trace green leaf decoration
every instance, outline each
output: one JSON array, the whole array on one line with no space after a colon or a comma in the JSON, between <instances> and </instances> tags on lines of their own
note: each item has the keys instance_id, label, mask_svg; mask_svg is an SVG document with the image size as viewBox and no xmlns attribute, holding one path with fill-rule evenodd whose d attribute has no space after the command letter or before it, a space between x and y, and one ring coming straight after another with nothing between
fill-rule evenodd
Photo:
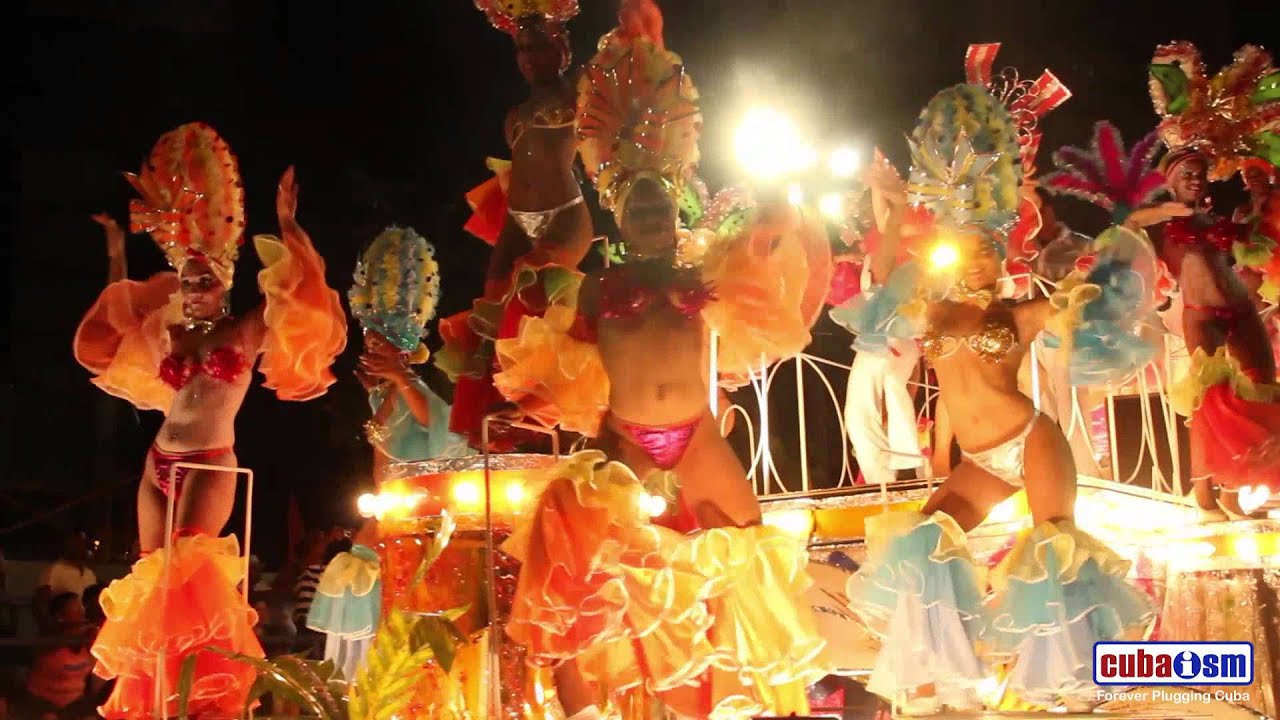
<instances>
[{"instance_id":1,"label":"green leaf decoration","mask_svg":"<svg viewBox=\"0 0 1280 720\"><path fill-rule=\"evenodd\" d=\"M194 680L194 676L197 653L193 652L184 658L181 665L177 690L178 694L178 717L182 720L187 720L189 713L189 697Z\"/></svg>"},{"instance_id":2,"label":"green leaf decoration","mask_svg":"<svg viewBox=\"0 0 1280 720\"><path fill-rule=\"evenodd\" d=\"M1179 114L1187 109L1190 103L1189 92L1189 81L1183 69L1178 64L1152 64L1148 67L1150 73L1161 85L1167 98L1167 112L1174 115Z\"/></svg>"},{"instance_id":3,"label":"green leaf decoration","mask_svg":"<svg viewBox=\"0 0 1280 720\"><path fill-rule=\"evenodd\" d=\"M448 627L449 622L438 617L420 617L414 621L410 636L410 647L413 652L420 652L424 647L428 649L439 665L446 673L451 670L456 654L456 642Z\"/></svg>"},{"instance_id":4,"label":"green leaf decoration","mask_svg":"<svg viewBox=\"0 0 1280 720\"><path fill-rule=\"evenodd\" d=\"M325 720L341 720L342 715L333 713L333 707L327 708L313 686L314 678L308 673L299 674L297 662L302 659L290 655L280 656L271 660L245 655L214 646L207 646L202 649L246 664L255 668L259 674L259 680L264 682L267 692L278 698L299 705L308 715ZM255 699L266 693L260 693Z\"/></svg>"},{"instance_id":5,"label":"green leaf decoration","mask_svg":"<svg viewBox=\"0 0 1280 720\"><path fill-rule=\"evenodd\" d=\"M1267 131L1255 134L1251 140L1253 154L1275 166L1280 167L1280 134L1273 132Z\"/></svg>"},{"instance_id":6,"label":"green leaf decoration","mask_svg":"<svg viewBox=\"0 0 1280 720\"><path fill-rule=\"evenodd\" d=\"M309 697L326 711L323 717L338 718L346 718L346 701L345 692L333 693L330 688L330 680L339 673L333 663L328 661L314 661L298 655L284 655L269 661L276 669L294 680L295 684L308 689Z\"/></svg>"},{"instance_id":7,"label":"green leaf decoration","mask_svg":"<svg viewBox=\"0 0 1280 720\"><path fill-rule=\"evenodd\" d=\"M749 210L744 208L730 213L724 218L716 229L717 235L722 238L732 238L737 236L745 230L750 221L750 214Z\"/></svg>"},{"instance_id":8,"label":"green leaf decoration","mask_svg":"<svg viewBox=\"0 0 1280 720\"><path fill-rule=\"evenodd\" d=\"M701 199L693 182L683 183L683 188L677 202L678 209L686 225L691 226L703 217L704 211Z\"/></svg>"},{"instance_id":9,"label":"green leaf decoration","mask_svg":"<svg viewBox=\"0 0 1280 720\"><path fill-rule=\"evenodd\" d=\"M358 672L349 703L350 720L387 720L402 712L411 700L416 683L420 679L423 665L432 659L433 652L429 643L414 649L412 639L416 619L401 609L392 609L384 618L363 665Z\"/></svg>"},{"instance_id":10,"label":"green leaf decoration","mask_svg":"<svg viewBox=\"0 0 1280 720\"><path fill-rule=\"evenodd\" d=\"M1255 105L1260 105L1270 102L1280 100L1280 70L1277 70L1262 78L1258 83L1253 93L1250 98L1250 102Z\"/></svg>"},{"instance_id":11,"label":"green leaf decoration","mask_svg":"<svg viewBox=\"0 0 1280 720\"><path fill-rule=\"evenodd\" d=\"M430 545L425 551L411 582L410 587L419 585L423 582L428 571L447 546L456 527L456 523L447 511L442 513L439 527Z\"/></svg>"}]
</instances>

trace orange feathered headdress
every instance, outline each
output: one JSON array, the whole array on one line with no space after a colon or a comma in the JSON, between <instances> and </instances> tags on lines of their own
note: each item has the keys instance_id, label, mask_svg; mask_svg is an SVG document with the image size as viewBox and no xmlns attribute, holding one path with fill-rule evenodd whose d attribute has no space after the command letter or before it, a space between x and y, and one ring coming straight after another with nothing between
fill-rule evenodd
<instances>
[{"instance_id":1,"label":"orange feathered headdress","mask_svg":"<svg viewBox=\"0 0 1280 720\"><path fill-rule=\"evenodd\" d=\"M1237 171L1243 159L1252 155L1267 157L1274 151L1266 140L1280 131L1280 74L1273 65L1271 55L1259 46L1246 45L1237 50L1231 62L1210 79L1198 49L1189 42L1179 41L1157 47L1149 67L1149 89L1155 110L1162 119L1158 127L1161 139L1169 149L1196 148L1210 160L1210 179L1225 180Z\"/></svg>"},{"instance_id":2,"label":"orange feathered headdress","mask_svg":"<svg viewBox=\"0 0 1280 720\"><path fill-rule=\"evenodd\" d=\"M605 35L579 81L577 121L581 157L588 175L597 188L602 206L617 213L635 182L644 177L655 178L674 193L696 169L701 121L697 91L679 56L665 49L661 36L662 18L652 1L624 2L618 28Z\"/></svg>"},{"instance_id":3,"label":"orange feathered headdress","mask_svg":"<svg viewBox=\"0 0 1280 720\"><path fill-rule=\"evenodd\" d=\"M130 232L148 232L164 252L170 265L179 270L192 257L204 258L226 287L230 287L235 263L245 230L244 191L237 162L228 145L211 126L204 123L188 123L161 136L139 174L126 173L126 177L141 197L130 202Z\"/></svg>"}]
</instances>

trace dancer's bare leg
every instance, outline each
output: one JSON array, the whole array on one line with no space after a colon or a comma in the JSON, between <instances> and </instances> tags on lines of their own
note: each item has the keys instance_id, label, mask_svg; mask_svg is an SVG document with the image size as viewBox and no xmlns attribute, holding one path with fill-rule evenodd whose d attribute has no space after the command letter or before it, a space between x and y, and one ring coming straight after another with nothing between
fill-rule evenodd
<instances>
[{"instance_id":1,"label":"dancer's bare leg","mask_svg":"<svg viewBox=\"0 0 1280 720\"><path fill-rule=\"evenodd\" d=\"M140 552L146 555L164 546L164 536L166 505L166 497L156 484L154 468L149 455L145 465L143 476L138 488L137 499L137 516Z\"/></svg>"},{"instance_id":2,"label":"dancer's bare leg","mask_svg":"<svg viewBox=\"0 0 1280 720\"><path fill-rule=\"evenodd\" d=\"M720 434L709 413L699 425L684 456L674 470L680 481L683 501L693 514L701 528L730 527L744 527L761 524L760 506L754 490L739 460L726 440Z\"/></svg>"},{"instance_id":3,"label":"dancer's bare leg","mask_svg":"<svg viewBox=\"0 0 1280 720\"><path fill-rule=\"evenodd\" d=\"M1040 415L1026 439L1024 450L1024 484L1033 521L1036 525L1047 522L1073 519L1077 490L1077 478L1073 459L1069 445L1059 426L1045 415Z\"/></svg>"},{"instance_id":4,"label":"dancer's bare leg","mask_svg":"<svg viewBox=\"0 0 1280 720\"><path fill-rule=\"evenodd\" d=\"M174 529L190 533L197 532L216 537L221 534L230 516L235 503L238 474L231 472L218 472L194 470L188 474L179 497ZM213 464L235 467L237 462L233 453L216 459Z\"/></svg>"},{"instance_id":5,"label":"dancer's bare leg","mask_svg":"<svg viewBox=\"0 0 1280 720\"><path fill-rule=\"evenodd\" d=\"M570 719L584 710L595 706L595 694L591 686L581 674L576 661L570 660L557 667L554 671L554 681L561 705L567 715Z\"/></svg>"}]
</instances>

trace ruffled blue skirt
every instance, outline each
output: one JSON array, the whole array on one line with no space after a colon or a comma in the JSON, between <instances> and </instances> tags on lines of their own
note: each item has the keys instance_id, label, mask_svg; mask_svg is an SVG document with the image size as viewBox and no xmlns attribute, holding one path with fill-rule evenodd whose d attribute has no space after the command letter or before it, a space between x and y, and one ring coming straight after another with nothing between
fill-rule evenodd
<instances>
[{"instance_id":1,"label":"ruffled blue skirt","mask_svg":"<svg viewBox=\"0 0 1280 720\"><path fill-rule=\"evenodd\" d=\"M983 600L985 582L982 570L966 550L964 535L952 518L940 512L930 516L910 512L885 514L868 520L868 542L872 547L869 559L848 583L847 592L851 608L882 642L868 686L869 691L894 700L897 693L933 684L939 701L959 707L973 706L985 670L974 648L986 624Z\"/></svg>"},{"instance_id":2,"label":"ruffled blue skirt","mask_svg":"<svg viewBox=\"0 0 1280 720\"><path fill-rule=\"evenodd\" d=\"M988 603L990 624L984 639L993 655L1014 661L1008 685L1021 699L1038 703L1052 703L1060 699L1093 700L1098 695L1093 680L1093 645L1099 641L1141 638L1155 616L1152 604L1142 591L1125 580L1130 564L1070 522L1045 523L1021 538L992 574L994 593Z\"/></svg>"}]
</instances>

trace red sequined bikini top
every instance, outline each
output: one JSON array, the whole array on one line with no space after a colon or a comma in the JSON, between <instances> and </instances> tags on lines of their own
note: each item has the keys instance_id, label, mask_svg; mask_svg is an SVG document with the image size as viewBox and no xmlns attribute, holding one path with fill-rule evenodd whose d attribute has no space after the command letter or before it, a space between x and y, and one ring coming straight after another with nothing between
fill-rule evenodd
<instances>
[{"instance_id":1,"label":"red sequined bikini top","mask_svg":"<svg viewBox=\"0 0 1280 720\"><path fill-rule=\"evenodd\" d=\"M700 272L695 268L672 268L669 260L633 262L605 269L601 279L599 318L588 318L580 314L573 333L579 339L595 341L598 319L624 319L638 316L658 302L663 302L687 318L695 317L716 298L713 286L703 281Z\"/></svg>"},{"instance_id":2,"label":"red sequined bikini top","mask_svg":"<svg viewBox=\"0 0 1280 720\"><path fill-rule=\"evenodd\" d=\"M209 377L225 382L234 382L248 366L244 356L237 348L230 346L223 346L210 351L203 360L171 354L165 357L160 365L159 376L162 381L176 390L180 390L197 374L202 373Z\"/></svg>"},{"instance_id":3,"label":"red sequined bikini top","mask_svg":"<svg viewBox=\"0 0 1280 720\"><path fill-rule=\"evenodd\" d=\"M1182 249L1198 245L1205 245L1226 253L1230 254L1234 243L1242 238L1242 227L1225 218L1216 218L1208 224L1193 216L1175 218L1165 223L1161 228L1162 244L1160 255L1175 273L1180 275Z\"/></svg>"}]
</instances>

